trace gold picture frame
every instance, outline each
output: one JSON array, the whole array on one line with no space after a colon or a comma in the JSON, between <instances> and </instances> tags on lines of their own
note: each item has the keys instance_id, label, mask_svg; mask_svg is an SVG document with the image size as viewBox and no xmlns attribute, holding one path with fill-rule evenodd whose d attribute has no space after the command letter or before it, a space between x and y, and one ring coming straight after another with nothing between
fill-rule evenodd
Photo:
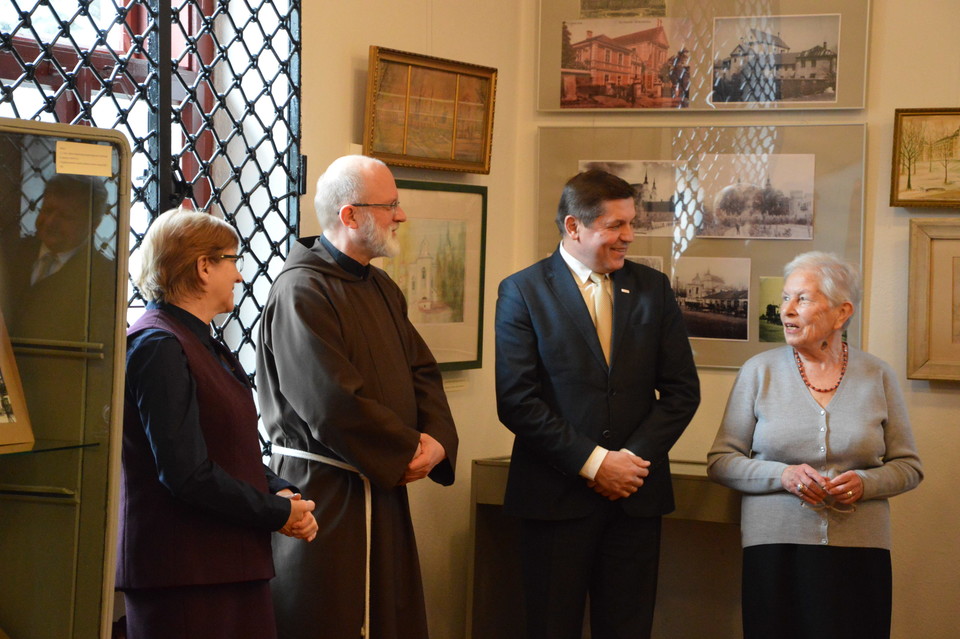
<instances>
[{"instance_id":1,"label":"gold picture frame","mask_svg":"<svg viewBox=\"0 0 960 639\"><path fill-rule=\"evenodd\" d=\"M390 165L488 174L490 166L497 69L375 46L370 47L363 144L363 154L378 158Z\"/></svg>"},{"instance_id":2,"label":"gold picture frame","mask_svg":"<svg viewBox=\"0 0 960 639\"><path fill-rule=\"evenodd\" d=\"M960 219L915 218L910 220L910 244L907 378L911 379L942 380L960 380Z\"/></svg>"},{"instance_id":3,"label":"gold picture frame","mask_svg":"<svg viewBox=\"0 0 960 639\"><path fill-rule=\"evenodd\" d=\"M6 446L18 444L33 444L35 440L31 427L23 390L11 344L1 310L0 312L0 451Z\"/></svg>"},{"instance_id":4,"label":"gold picture frame","mask_svg":"<svg viewBox=\"0 0 960 639\"><path fill-rule=\"evenodd\" d=\"M890 207L935 207L960 209L960 108L919 108L915 109L896 109L895 114L891 176Z\"/></svg>"}]
</instances>

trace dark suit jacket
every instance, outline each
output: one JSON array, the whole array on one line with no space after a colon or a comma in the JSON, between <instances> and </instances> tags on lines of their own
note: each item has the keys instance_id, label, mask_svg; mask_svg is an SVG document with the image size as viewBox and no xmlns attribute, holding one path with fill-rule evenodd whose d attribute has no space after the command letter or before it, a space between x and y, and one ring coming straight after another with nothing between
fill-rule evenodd
<instances>
[{"instance_id":1,"label":"dark suit jacket","mask_svg":"<svg viewBox=\"0 0 960 639\"><path fill-rule=\"evenodd\" d=\"M638 492L618 502L632 516L667 515L674 507L668 453L689 422L699 403L699 382L683 320L667 277L658 271L629 261L612 275L614 307L611 365L607 366L590 315L572 274L558 252L501 282L496 313L496 381L499 418L515 435L504 509L514 516L553 520L586 516L608 501L591 489L578 473L596 444L613 451L626 448L651 462L650 473Z\"/></svg>"},{"instance_id":2,"label":"dark suit jacket","mask_svg":"<svg viewBox=\"0 0 960 639\"><path fill-rule=\"evenodd\" d=\"M79 250L55 273L31 286L30 281L33 266L40 252L40 241L35 237L27 237L16 244L13 251L15 258L7 262L7 278L4 311L10 336L75 341L111 342L113 334L113 314L111 310L115 302L116 264L88 245Z\"/></svg>"},{"instance_id":3,"label":"dark suit jacket","mask_svg":"<svg viewBox=\"0 0 960 639\"><path fill-rule=\"evenodd\" d=\"M30 275L40 249L40 240L29 236L4 247L3 259L6 268L2 269L5 281L0 288L4 296L0 303L10 337L104 344L103 358L90 359L71 357L29 357L17 358L30 418L37 436L49 439L83 439L85 424L102 423L103 410L112 396L116 331L116 322L124 320L116 316L117 278L127 275L117 273L117 263L105 257L90 244L78 251L55 273L31 286Z\"/></svg>"}]
</instances>

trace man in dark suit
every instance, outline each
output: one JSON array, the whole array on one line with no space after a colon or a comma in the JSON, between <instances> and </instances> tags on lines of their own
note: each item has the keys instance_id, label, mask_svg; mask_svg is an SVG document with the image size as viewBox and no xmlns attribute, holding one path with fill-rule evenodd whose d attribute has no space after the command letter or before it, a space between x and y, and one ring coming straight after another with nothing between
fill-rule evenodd
<instances>
[{"instance_id":1,"label":"man in dark suit","mask_svg":"<svg viewBox=\"0 0 960 639\"><path fill-rule=\"evenodd\" d=\"M42 346L59 342L77 342L104 345L101 358L56 357L48 355L18 357L18 365L31 421L38 436L49 439L75 439L83 437L83 411L99 417L103 407L89 399L108 397L113 383L113 347L116 329L114 309L117 303L117 263L103 255L94 245L94 233L107 210L107 191L103 178L57 173L46 182L35 223L36 235L22 237L19 220L6 229L8 237L3 238L0 259L6 263L0 306L11 338L41 340Z\"/></svg>"},{"instance_id":2,"label":"man in dark suit","mask_svg":"<svg viewBox=\"0 0 960 639\"><path fill-rule=\"evenodd\" d=\"M649 637L656 593L661 517L674 509L668 454L699 405L699 380L681 315L667 277L653 269L624 260L633 235L635 190L623 179L595 169L573 177L565 186L556 220L562 239L555 254L505 279L500 285L496 315L496 381L499 418L515 435L504 510L521 519L522 568L527 615L527 635L532 639L579 639L588 594L593 639Z\"/></svg>"},{"instance_id":3,"label":"man in dark suit","mask_svg":"<svg viewBox=\"0 0 960 639\"><path fill-rule=\"evenodd\" d=\"M107 191L101 178L58 173L47 181L36 221L36 234L15 241L11 251L13 259L7 261L8 279L4 311L11 336L76 341L108 341L109 335L95 334L94 326L88 326L90 314L88 305L103 302L113 303L115 296L111 286L108 299L102 299L99 290L88 296L88 290L97 277L105 280L114 264L93 247L92 236L106 211Z\"/></svg>"}]
</instances>

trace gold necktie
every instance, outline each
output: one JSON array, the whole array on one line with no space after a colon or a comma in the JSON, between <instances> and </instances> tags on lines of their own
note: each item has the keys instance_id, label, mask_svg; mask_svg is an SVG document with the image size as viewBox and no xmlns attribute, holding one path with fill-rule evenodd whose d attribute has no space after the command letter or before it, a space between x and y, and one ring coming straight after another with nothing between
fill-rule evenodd
<instances>
[{"instance_id":1,"label":"gold necktie","mask_svg":"<svg viewBox=\"0 0 960 639\"><path fill-rule=\"evenodd\" d=\"M591 289L593 298L597 333L604 356L608 364L610 363L610 353L612 333L612 300L604 285L607 275L591 272L589 278L592 285Z\"/></svg>"},{"instance_id":2,"label":"gold necktie","mask_svg":"<svg viewBox=\"0 0 960 639\"><path fill-rule=\"evenodd\" d=\"M48 252L38 259L38 264L34 272L34 275L31 280L31 285L35 284L41 280L51 275L58 262L57 254L52 252Z\"/></svg>"}]
</instances>

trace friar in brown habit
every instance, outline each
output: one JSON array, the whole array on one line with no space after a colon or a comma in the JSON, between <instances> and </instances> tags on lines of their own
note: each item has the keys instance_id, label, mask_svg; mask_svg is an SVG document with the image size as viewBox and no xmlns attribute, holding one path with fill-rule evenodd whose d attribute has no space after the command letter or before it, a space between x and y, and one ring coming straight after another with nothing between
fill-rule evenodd
<instances>
[{"instance_id":1,"label":"friar in brown habit","mask_svg":"<svg viewBox=\"0 0 960 639\"><path fill-rule=\"evenodd\" d=\"M382 162L363 156L347 156L334 161L318 181L315 205L323 235L298 240L273 286L262 317L257 372L261 413L272 444L271 467L300 488L305 498L315 500L319 534L312 544L288 544L279 536L273 540L277 577L272 583L280 639L356 639L362 635L375 639L425 639L428 635L419 563L405 484L427 477L445 486L453 483L458 439L435 358L407 317L406 301L399 287L382 270L369 264L374 257L395 255L398 249L396 230L406 219L392 174ZM303 612L309 612L310 623L303 625Z\"/></svg>"}]
</instances>

